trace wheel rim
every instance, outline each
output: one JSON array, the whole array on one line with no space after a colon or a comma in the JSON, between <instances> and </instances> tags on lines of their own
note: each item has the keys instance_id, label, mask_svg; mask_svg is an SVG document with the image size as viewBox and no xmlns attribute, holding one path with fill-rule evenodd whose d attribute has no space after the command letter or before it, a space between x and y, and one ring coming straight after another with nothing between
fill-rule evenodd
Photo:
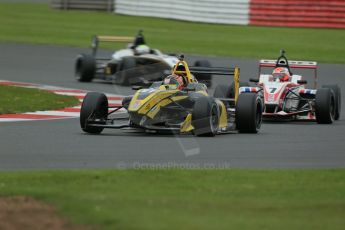
<instances>
[{"instance_id":1,"label":"wheel rim","mask_svg":"<svg viewBox=\"0 0 345 230\"><path fill-rule=\"evenodd\" d=\"M217 128L219 118L218 117L218 110L216 105L214 103L211 109L210 119L210 123L211 131L214 133L216 130L216 126Z\"/></svg>"}]
</instances>

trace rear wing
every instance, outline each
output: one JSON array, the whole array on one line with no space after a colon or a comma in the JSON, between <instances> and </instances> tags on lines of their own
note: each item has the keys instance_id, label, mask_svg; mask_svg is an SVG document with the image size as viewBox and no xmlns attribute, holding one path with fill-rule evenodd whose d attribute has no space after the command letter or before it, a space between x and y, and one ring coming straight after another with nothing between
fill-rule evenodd
<instances>
[{"instance_id":1,"label":"rear wing","mask_svg":"<svg viewBox=\"0 0 345 230\"><path fill-rule=\"evenodd\" d=\"M91 45L92 49L92 55L95 56L97 56L96 55L98 48L100 42L115 42L128 43L132 43L133 48L137 46L146 44L145 41L142 30L139 30L138 34L137 35L133 37L127 36L118 36L100 35L96 35L93 37Z\"/></svg>"},{"instance_id":2,"label":"rear wing","mask_svg":"<svg viewBox=\"0 0 345 230\"><path fill-rule=\"evenodd\" d=\"M291 69L310 69L314 71L314 88L318 87L317 86L317 62L313 61L288 61L285 55L285 51L281 49L281 53L277 60L273 60L263 59L259 61L259 69L258 73L260 78L260 76L262 67L269 67L273 68L280 67L284 67L288 69L290 73L290 75L293 75Z\"/></svg>"},{"instance_id":3,"label":"rear wing","mask_svg":"<svg viewBox=\"0 0 345 230\"><path fill-rule=\"evenodd\" d=\"M121 36L117 36L99 35L95 35L92 40L91 46L92 48L92 55L95 56L96 56L98 48L100 42L115 42L128 43L133 42L135 38L133 37Z\"/></svg>"},{"instance_id":4,"label":"rear wing","mask_svg":"<svg viewBox=\"0 0 345 230\"><path fill-rule=\"evenodd\" d=\"M239 89L239 83L240 69L237 67L233 68L213 67L189 67L186 61L184 61L184 55L180 55L179 60L175 65L173 69L172 68L172 73L174 74L181 75L179 74L185 75L189 83L190 82L194 82L194 78L192 77L191 73L198 74L204 74L223 75L229 75L234 76L235 96L235 104L237 101Z\"/></svg>"},{"instance_id":5,"label":"rear wing","mask_svg":"<svg viewBox=\"0 0 345 230\"><path fill-rule=\"evenodd\" d=\"M196 67L192 66L188 68L192 73L205 74L223 75L235 75L236 69L238 69L237 67L233 68L219 67Z\"/></svg>"},{"instance_id":6,"label":"rear wing","mask_svg":"<svg viewBox=\"0 0 345 230\"><path fill-rule=\"evenodd\" d=\"M317 62L309 61L288 61L288 64L289 68L293 68L310 69L317 69ZM277 66L277 61L275 60L269 60L263 59L261 60L260 60L259 64L261 67L278 67L279 66L279 62Z\"/></svg>"},{"instance_id":7,"label":"rear wing","mask_svg":"<svg viewBox=\"0 0 345 230\"><path fill-rule=\"evenodd\" d=\"M222 75L226 75L233 76L234 85L235 97L235 103L237 103L238 96L239 92L239 84L240 72L240 68L236 66L237 67L232 68L218 67L189 67L190 72L196 74L203 74Z\"/></svg>"}]
</instances>

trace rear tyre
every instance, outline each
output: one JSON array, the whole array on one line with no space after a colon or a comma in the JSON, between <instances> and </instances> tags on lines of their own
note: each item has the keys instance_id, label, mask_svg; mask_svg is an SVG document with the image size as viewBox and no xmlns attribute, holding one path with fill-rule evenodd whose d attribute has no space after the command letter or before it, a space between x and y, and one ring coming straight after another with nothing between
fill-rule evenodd
<instances>
[{"instance_id":1,"label":"rear tyre","mask_svg":"<svg viewBox=\"0 0 345 230\"><path fill-rule=\"evenodd\" d=\"M132 69L136 67L136 60L132 57L124 57L121 61L119 66L119 70L118 75L116 81L116 83L121 85L128 86L130 85L130 78L132 77L131 74L132 71L129 71L129 69Z\"/></svg>"},{"instance_id":2,"label":"rear tyre","mask_svg":"<svg viewBox=\"0 0 345 230\"><path fill-rule=\"evenodd\" d=\"M200 83L204 83L207 87L211 87L212 85L212 75L210 74L194 74L196 78ZM199 60L195 62L194 66L199 67L211 67L211 65L209 61L207 60Z\"/></svg>"},{"instance_id":3,"label":"rear tyre","mask_svg":"<svg viewBox=\"0 0 345 230\"><path fill-rule=\"evenodd\" d=\"M93 56L84 54L81 54L77 56L75 67L75 76L78 81L83 82L91 82L95 75L96 69L96 62Z\"/></svg>"},{"instance_id":4,"label":"rear tyre","mask_svg":"<svg viewBox=\"0 0 345 230\"><path fill-rule=\"evenodd\" d=\"M242 93L244 94L240 94L237 101L236 110L235 117L236 115L236 126L239 132L242 133L257 133L259 130L261 126L262 120L262 101L258 95L254 93Z\"/></svg>"},{"instance_id":5,"label":"rear tyre","mask_svg":"<svg viewBox=\"0 0 345 230\"><path fill-rule=\"evenodd\" d=\"M82 104L80 112L80 125L83 131L88 133L97 134L101 133L102 132L104 128L100 127L96 127L90 126L88 124L88 119L91 119L95 120L96 119L105 122L107 118L108 112L108 100L106 96L102 93L94 92L89 92L85 97Z\"/></svg>"},{"instance_id":6,"label":"rear tyre","mask_svg":"<svg viewBox=\"0 0 345 230\"><path fill-rule=\"evenodd\" d=\"M217 98L231 98L231 90L232 90L231 86L220 84L221 85L217 85L214 91L214 97Z\"/></svg>"},{"instance_id":7,"label":"rear tyre","mask_svg":"<svg viewBox=\"0 0 345 230\"><path fill-rule=\"evenodd\" d=\"M217 85L214 92L214 98L226 98L230 99L231 97L231 86L220 84L222 85ZM230 103L227 101L222 102L227 106L225 107L229 107Z\"/></svg>"},{"instance_id":8,"label":"rear tyre","mask_svg":"<svg viewBox=\"0 0 345 230\"><path fill-rule=\"evenodd\" d=\"M317 90L315 98L315 111L316 119L317 123L322 124L329 124L333 123L335 116L335 110L336 106L335 103L335 99L333 91L329 88L322 88Z\"/></svg>"},{"instance_id":9,"label":"rear tyre","mask_svg":"<svg viewBox=\"0 0 345 230\"><path fill-rule=\"evenodd\" d=\"M339 120L340 115L341 111L341 90L339 86L335 84L333 85L323 85L322 88L329 88L333 90L335 102L335 111L334 118L335 120Z\"/></svg>"},{"instance_id":10,"label":"rear tyre","mask_svg":"<svg viewBox=\"0 0 345 230\"><path fill-rule=\"evenodd\" d=\"M213 98L205 97L201 97L196 100L193 108L192 117L192 124L194 128L194 134L197 136L213 136L217 133L219 121L219 109L217 104Z\"/></svg>"},{"instance_id":11,"label":"rear tyre","mask_svg":"<svg viewBox=\"0 0 345 230\"><path fill-rule=\"evenodd\" d=\"M223 84L217 85L214 92L214 97L217 98L225 98L234 99L235 95L235 86L233 81L232 84L230 86ZM248 86L249 86L249 83L245 82L239 82L239 87ZM230 103L224 103L227 105Z\"/></svg>"}]
</instances>

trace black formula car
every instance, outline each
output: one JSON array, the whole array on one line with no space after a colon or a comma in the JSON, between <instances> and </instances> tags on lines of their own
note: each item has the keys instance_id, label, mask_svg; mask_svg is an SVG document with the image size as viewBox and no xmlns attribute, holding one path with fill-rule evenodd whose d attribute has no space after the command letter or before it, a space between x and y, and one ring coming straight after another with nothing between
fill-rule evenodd
<instances>
[{"instance_id":1,"label":"black formula car","mask_svg":"<svg viewBox=\"0 0 345 230\"><path fill-rule=\"evenodd\" d=\"M79 54L76 59L75 68L75 75L77 80L83 82L89 82L95 79L100 79L109 82L122 85L127 85L150 84L150 82L158 80L173 68L175 64L180 60L174 55L163 54L160 50L149 48L146 44L142 31L139 31L136 37L104 36L95 36L92 41L92 54ZM127 48L118 50L109 57L104 58L96 56L100 42L129 42L129 43ZM210 74L200 74L197 76L199 81L204 83L209 87L212 83ZM209 67L212 65L206 60L199 60L195 62L195 66L204 67Z\"/></svg>"}]
</instances>

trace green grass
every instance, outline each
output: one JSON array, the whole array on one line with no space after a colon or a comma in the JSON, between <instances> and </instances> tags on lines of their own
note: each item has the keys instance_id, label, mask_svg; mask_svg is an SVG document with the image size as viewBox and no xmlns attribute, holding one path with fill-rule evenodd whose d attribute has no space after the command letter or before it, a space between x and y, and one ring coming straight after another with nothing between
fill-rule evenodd
<instances>
[{"instance_id":1,"label":"green grass","mask_svg":"<svg viewBox=\"0 0 345 230\"><path fill-rule=\"evenodd\" d=\"M177 21L145 17L138 17L119 15L109 13L70 11L62 11L50 9L48 5L32 4L4 4L0 5L0 42L13 42L66 45L86 47L90 46L91 37L96 34L117 35L123 35L130 36L135 34L139 29L143 29L148 42L152 47L156 47L168 52L172 52L192 54L202 54L250 58L275 58L279 55L279 51L282 47L287 50L287 54L290 59L314 60L324 62L345 63L345 30L336 29L277 28L208 24Z\"/></svg>"},{"instance_id":2,"label":"green grass","mask_svg":"<svg viewBox=\"0 0 345 230\"><path fill-rule=\"evenodd\" d=\"M156 170L145 170L133 169L127 170L56 171L0 173L0 196L6 196L27 195L44 201L56 206L62 215L68 217L75 223L101 227L101 229L275 229L323 229L342 229L345 225L345 170L195 170L180 170L176 169Z\"/></svg>"},{"instance_id":3,"label":"green grass","mask_svg":"<svg viewBox=\"0 0 345 230\"><path fill-rule=\"evenodd\" d=\"M78 105L79 101L77 98L69 96L59 95L49 92L41 90L35 89L0 85L0 114L17 113L28 112L42 110L62 109L63 108Z\"/></svg>"}]
</instances>

